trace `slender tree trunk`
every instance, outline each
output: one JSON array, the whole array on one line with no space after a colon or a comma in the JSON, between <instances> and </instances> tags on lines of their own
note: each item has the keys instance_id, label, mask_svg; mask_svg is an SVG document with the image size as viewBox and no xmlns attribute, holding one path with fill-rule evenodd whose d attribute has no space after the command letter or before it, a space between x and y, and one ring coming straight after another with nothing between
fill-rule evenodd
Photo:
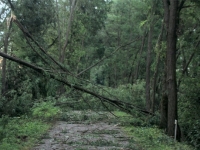
<instances>
[{"instance_id":1,"label":"slender tree trunk","mask_svg":"<svg viewBox=\"0 0 200 150\"><path fill-rule=\"evenodd\" d=\"M135 71L134 76L132 83L134 83L138 78L139 71L140 61L143 49L144 49L145 41L147 33L145 33L142 39L142 43L139 54L137 64Z\"/></svg>"},{"instance_id":2,"label":"slender tree trunk","mask_svg":"<svg viewBox=\"0 0 200 150\"><path fill-rule=\"evenodd\" d=\"M77 1L75 0L70 0L70 15L68 21L66 35L66 39L63 47L62 49L60 44L61 44L60 42L59 44L60 52L59 61L63 64L64 64L66 56L66 49L68 45L69 41L69 39L71 31L71 27L73 22L75 10L77 3ZM62 86L58 89L59 94L63 94L65 92L65 88L64 85L60 85ZM61 42L61 30L58 28L59 35L60 41ZM58 19L58 26L60 26L59 21Z\"/></svg>"},{"instance_id":3,"label":"slender tree trunk","mask_svg":"<svg viewBox=\"0 0 200 150\"><path fill-rule=\"evenodd\" d=\"M4 45L4 53L7 54L8 50L8 46L9 42L8 41L10 34L10 32L11 28L14 15L12 11L11 12L11 17L9 18L7 18L7 30L5 31L5 35L3 43ZM7 59L3 58L2 65L2 76L1 80L2 84L1 92L2 96L6 91L7 90L6 83L6 71L7 73L6 68L6 60Z\"/></svg>"},{"instance_id":4,"label":"slender tree trunk","mask_svg":"<svg viewBox=\"0 0 200 150\"><path fill-rule=\"evenodd\" d=\"M132 80L133 82L134 74L133 76L134 72L134 66L137 59L138 53L141 51L139 50L138 50L135 55L134 59L131 66L130 73L128 77L127 83L131 83Z\"/></svg>"},{"instance_id":5,"label":"slender tree trunk","mask_svg":"<svg viewBox=\"0 0 200 150\"><path fill-rule=\"evenodd\" d=\"M57 11L56 9L57 13L57 19L58 31L57 29L58 35L58 46L60 54L60 61L61 59L62 50L61 47L61 28L60 24L59 11L58 0L56 0L56 7Z\"/></svg>"},{"instance_id":6,"label":"slender tree trunk","mask_svg":"<svg viewBox=\"0 0 200 150\"><path fill-rule=\"evenodd\" d=\"M60 62L63 63L64 63L65 57L65 52L68 44L69 38L70 33L72 24L74 17L75 8L77 3L76 0L72 0L72 4L70 13L70 17L69 17L67 29L66 34L66 40L64 46L61 51L60 55L59 59L60 57Z\"/></svg>"},{"instance_id":7,"label":"slender tree trunk","mask_svg":"<svg viewBox=\"0 0 200 150\"><path fill-rule=\"evenodd\" d=\"M151 107L152 113L154 113L155 105L155 101L156 87L158 72L160 64L160 52L158 52L157 60L156 65L155 71L153 77L152 92L152 102L151 100L152 104ZM158 38L157 44L156 45L156 49L159 49L157 50L161 49L161 44L163 35L164 27L164 23L162 26L161 32Z\"/></svg>"},{"instance_id":8,"label":"slender tree trunk","mask_svg":"<svg viewBox=\"0 0 200 150\"><path fill-rule=\"evenodd\" d=\"M160 109L161 117L160 124L160 128L165 129L167 129L168 119L167 121L168 111L168 103L167 86L167 58L165 58L164 67L164 72L162 84L162 98L160 104ZM169 1L167 0L163 0L164 8L164 22L166 33L166 37L167 35L167 34L169 26Z\"/></svg>"},{"instance_id":9,"label":"slender tree trunk","mask_svg":"<svg viewBox=\"0 0 200 150\"><path fill-rule=\"evenodd\" d=\"M148 34L148 50L147 54L146 67L146 85L145 89L146 93L145 91L146 95L146 110L149 111L150 111L151 107L150 91L150 75L151 59L152 43L152 39L153 27L151 23L150 28Z\"/></svg>"},{"instance_id":10,"label":"slender tree trunk","mask_svg":"<svg viewBox=\"0 0 200 150\"><path fill-rule=\"evenodd\" d=\"M6 87L6 58L3 58L2 63L2 79L1 83L2 81L2 86L1 91L2 95L5 93L7 88ZM9 32L7 32L5 33L4 42L4 53L7 54L8 48L8 44Z\"/></svg>"}]
</instances>

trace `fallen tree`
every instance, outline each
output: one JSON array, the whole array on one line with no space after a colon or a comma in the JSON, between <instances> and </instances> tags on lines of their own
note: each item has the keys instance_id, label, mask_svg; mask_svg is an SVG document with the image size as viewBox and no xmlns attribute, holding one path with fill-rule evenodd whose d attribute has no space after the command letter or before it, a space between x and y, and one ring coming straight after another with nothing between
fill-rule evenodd
<instances>
[{"instance_id":1,"label":"fallen tree","mask_svg":"<svg viewBox=\"0 0 200 150\"><path fill-rule=\"evenodd\" d=\"M109 98L104 96L97 93L95 93L89 90L84 88L77 85L72 84L65 80L60 78L55 75L51 73L47 73L47 71L46 70L42 68L24 61L19 59L15 57L10 56L2 52L0 52L0 56L1 56L5 58L15 62L21 65L25 66L34 70L39 73L44 75L48 75L51 78L71 88L75 88L74 89L91 95L97 98L103 102L106 102L119 108L120 110L125 111L131 114L132 110L134 109L141 112L145 114L148 114L153 115L152 113L142 109L138 107L133 105L130 103L124 102L120 100L116 100L112 99Z\"/></svg>"}]
</instances>

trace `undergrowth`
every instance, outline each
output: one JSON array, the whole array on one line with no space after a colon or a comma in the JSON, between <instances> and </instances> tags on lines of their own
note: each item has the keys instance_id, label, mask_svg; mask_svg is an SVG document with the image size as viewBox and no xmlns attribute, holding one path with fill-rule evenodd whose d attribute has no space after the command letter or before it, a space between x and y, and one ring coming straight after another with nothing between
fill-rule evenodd
<instances>
[{"instance_id":1,"label":"undergrowth","mask_svg":"<svg viewBox=\"0 0 200 150\"><path fill-rule=\"evenodd\" d=\"M123 112L121 112L117 111L113 113L117 116L118 116L118 123L119 123L123 126L123 130L127 133L130 138L130 148L134 145L135 148L136 146L138 150L143 150L141 149L148 150L193 150L193 148L188 145L184 143L174 142L174 140L166 135L163 130L161 130L156 126L150 126L148 121L144 122L144 119L142 122L142 118L135 118ZM138 125L138 121L139 123L141 125Z\"/></svg>"},{"instance_id":2,"label":"undergrowth","mask_svg":"<svg viewBox=\"0 0 200 150\"><path fill-rule=\"evenodd\" d=\"M2 125L0 128L0 133L1 137L0 142L0 149L3 150L27 150L33 146L33 144L37 142L37 141L41 136L43 134L49 129L50 125L50 124L45 123L35 119L32 119L23 117L21 118L8 118L9 120L6 126L3 127ZM2 118L0 121L2 124Z\"/></svg>"},{"instance_id":3,"label":"undergrowth","mask_svg":"<svg viewBox=\"0 0 200 150\"><path fill-rule=\"evenodd\" d=\"M32 109L32 113L28 115L24 115L20 117L16 117L2 116L0 119L0 150L28 150L32 147L33 147L35 143L37 143L42 136L46 133L51 126L53 122L52 121L57 117L60 112L59 108L53 106L54 104L50 102L43 102L35 105Z\"/></svg>"}]
</instances>

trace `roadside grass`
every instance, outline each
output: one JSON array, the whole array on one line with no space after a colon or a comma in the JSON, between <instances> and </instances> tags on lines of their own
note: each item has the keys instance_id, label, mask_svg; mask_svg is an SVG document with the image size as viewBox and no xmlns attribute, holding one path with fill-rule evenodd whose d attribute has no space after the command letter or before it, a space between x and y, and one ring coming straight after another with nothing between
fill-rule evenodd
<instances>
[{"instance_id":1,"label":"roadside grass","mask_svg":"<svg viewBox=\"0 0 200 150\"><path fill-rule=\"evenodd\" d=\"M136 126L134 125L136 121L137 122L141 122L141 119L136 119L129 115L123 112L117 111L115 111L114 114L118 117L118 121L122 126L122 128L126 134L130 137L130 149L132 144L133 145L136 146L138 150L191 150L195 149L186 144L182 142L174 142L174 140L166 135L163 130L160 129L156 126L145 126L145 123L142 124L142 126L138 126L136 122ZM127 124L125 123L126 121L127 120ZM127 116L128 117L128 121L127 118ZM132 124L131 122L132 120Z\"/></svg>"},{"instance_id":2,"label":"roadside grass","mask_svg":"<svg viewBox=\"0 0 200 150\"><path fill-rule=\"evenodd\" d=\"M0 141L0 149L3 150L27 150L31 148L42 136L50 127L51 125L47 123L35 119L31 119L20 117L22 118L9 118L9 120L6 126L4 127L1 126L0 129L1 138Z\"/></svg>"},{"instance_id":3,"label":"roadside grass","mask_svg":"<svg viewBox=\"0 0 200 150\"><path fill-rule=\"evenodd\" d=\"M0 119L0 150L28 150L32 148L35 144L39 142L39 140L45 136L45 134L50 128L53 124L55 120L59 115L60 111L58 107L53 107L54 103L48 102L41 102L34 106L31 110L31 114L27 115L24 115L20 117L16 117L2 116Z\"/></svg>"}]
</instances>

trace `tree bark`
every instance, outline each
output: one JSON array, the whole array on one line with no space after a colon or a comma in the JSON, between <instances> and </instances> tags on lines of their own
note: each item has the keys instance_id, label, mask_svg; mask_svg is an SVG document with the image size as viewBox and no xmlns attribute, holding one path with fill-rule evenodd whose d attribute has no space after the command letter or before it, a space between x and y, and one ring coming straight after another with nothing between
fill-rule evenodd
<instances>
[{"instance_id":1,"label":"tree bark","mask_svg":"<svg viewBox=\"0 0 200 150\"><path fill-rule=\"evenodd\" d=\"M160 123L159 127L162 129L166 130L167 129L167 125L168 119L167 121L168 117L168 98L167 94L164 93L162 96L162 99L160 105L160 112L161 116Z\"/></svg>"},{"instance_id":2,"label":"tree bark","mask_svg":"<svg viewBox=\"0 0 200 150\"><path fill-rule=\"evenodd\" d=\"M177 15L178 7L178 0L170 0L169 11L169 19L167 41L167 81L168 99L168 117L167 134L170 136L174 136L174 121L178 119L177 112L177 96L176 77L176 48L177 38L176 34L177 24L178 13Z\"/></svg>"}]
</instances>

